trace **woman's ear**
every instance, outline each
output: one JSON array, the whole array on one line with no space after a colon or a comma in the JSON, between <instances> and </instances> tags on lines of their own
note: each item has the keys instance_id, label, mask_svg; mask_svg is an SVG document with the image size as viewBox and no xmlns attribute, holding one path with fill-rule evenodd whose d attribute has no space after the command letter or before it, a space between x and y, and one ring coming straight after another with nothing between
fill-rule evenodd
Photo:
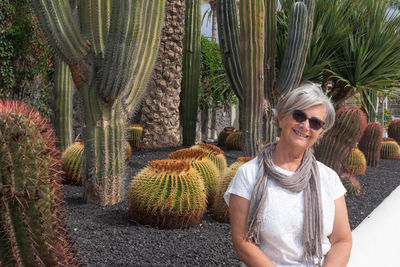
<instances>
[{"instance_id":1,"label":"woman's ear","mask_svg":"<svg viewBox=\"0 0 400 267\"><path fill-rule=\"evenodd\" d=\"M281 127L282 119L282 118L278 116L277 118L278 124L278 128L283 128Z\"/></svg>"}]
</instances>

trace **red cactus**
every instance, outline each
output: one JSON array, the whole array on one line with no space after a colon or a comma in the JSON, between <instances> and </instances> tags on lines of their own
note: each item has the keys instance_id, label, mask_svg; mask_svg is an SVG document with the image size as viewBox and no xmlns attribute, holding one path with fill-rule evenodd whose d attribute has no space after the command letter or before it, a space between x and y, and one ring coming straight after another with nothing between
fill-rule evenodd
<instances>
[{"instance_id":1,"label":"red cactus","mask_svg":"<svg viewBox=\"0 0 400 267\"><path fill-rule=\"evenodd\" d=\"M368 166L377 167L379 166L381 146L382 146L382 141L383 129L381 125L377 123L368 123L363 135L359 142L358 146L360 150L364 153Z\"/></svg>"},{"instance_id":2,"label":"red cactus","mask_svg":"<svg viewBox=\"0 0 400 267\"><path fill-rule=\"evenodd\" d=\"M347 191L346 195L351 196L359 196L361 193L361 185L356 176L347 173L343 173L340 177L341 180L343 184Z\"/></svg>"},{"instance_id":3,"label":"red cactus","mask_svg":"<svg viewBox=\"0 0 400 267\"><path fill-rule=\"evenodd\" d=\"M29 108L25 105L12 101L0 101L0 248L0 252L8 251L10 253L0 253L0 266L75 266L80 264L76 257L76 253L68 240L66 228L63 218L63 204L61 188L61 168L59 158L59 152L55 147L56 140L54 133L37 111Z\"/></svg>"},{"instance_id":4,"label":"red cactus","mask_svg":"<svg viewBox=\"0 0 400 267\"><path fill-rule=\"evenodd\" d=\"M400 144L400 119L395 119L390 122L388 128L388 136L396 140L397 143Z\"/></svg>"},{"instance_id":5,"label":"red cactus","mask_svg":"<svg viewBox=\"0 0 400 267\"><path fill-rule=\"evenodd\" d=\"M344 163L346 162L350 154L352 148L356 146L357 143L360 139L366 127L367 122L365 114L359 109L353 106L340 109L336 112L336 117L334 126L323 136L321 141L315 148L315 155L317 159L333 169L340 175L342 171Z\"/></svg>"}]
</instances>

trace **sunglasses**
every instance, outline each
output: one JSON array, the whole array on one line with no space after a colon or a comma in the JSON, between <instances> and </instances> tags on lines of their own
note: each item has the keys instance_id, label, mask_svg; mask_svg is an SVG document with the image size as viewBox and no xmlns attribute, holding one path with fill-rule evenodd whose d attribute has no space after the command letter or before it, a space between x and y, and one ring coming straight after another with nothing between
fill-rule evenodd
<instances>
[{"instance_id":1,"label":"sunglasses","mask_svg":"<svg viewBox=\"0 0 400 267\"><path fill-rule=\"evenodd\" d=\"M299 123L303 122L307 120L309 121L310 128L314 130L318 130L322 128L324 126L325 122L320 120L320 119L314 117L310 118L308 118L306 114L301 110L294 110L292 114L293 119L297 122Z\"/></svg>"}]
</instances>

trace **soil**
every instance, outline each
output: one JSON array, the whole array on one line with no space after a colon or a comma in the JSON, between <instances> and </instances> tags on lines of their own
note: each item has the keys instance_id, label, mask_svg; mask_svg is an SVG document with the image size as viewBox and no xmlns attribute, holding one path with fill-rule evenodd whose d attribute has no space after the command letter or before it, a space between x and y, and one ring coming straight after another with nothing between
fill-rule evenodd
<instances>
[{"instance_id":1,"label":"soil","mask_svg":"<svg viewBox=\"0 0 400 267\"><path fill-rule=\"evenodd\" d=\"M237 266L239 262L234 255L230 234L230 224L216 222L210 210L206 211L201 221L197 226L181 230L165 230L157 229L144 225L138 225L131 221L127 211L128 205L127 201L111 206L104 207L94 204L88 204L83 201L83 188L78 186L65 185L63 190L66 202L67 223L71 236L79 250L85 266L226 266ZM400 160L381 160L379 168L368 167L365 175L357 176L362 186L362 194L357 197L347 197L346 201L352 230L379 205L400 183ZM168 154L183 147L176 147L154 151L133 151L131 159L126 165L125 182L125 187L128 191L130 180L142 169L147 166L150 160L163 159L168 158ZM239 151L227 150L225 154L229 165L243 154Z\"/></svg>"}]
</instances>

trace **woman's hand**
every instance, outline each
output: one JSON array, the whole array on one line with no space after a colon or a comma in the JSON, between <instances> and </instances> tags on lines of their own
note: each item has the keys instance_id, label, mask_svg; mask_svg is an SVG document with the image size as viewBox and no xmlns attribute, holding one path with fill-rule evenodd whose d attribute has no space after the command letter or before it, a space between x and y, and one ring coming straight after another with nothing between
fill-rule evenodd
<instances>
[{"instance_id":1,"label":"woman's hand","mask_svg":"<svg viewBox=\"0 0 400 267\"><path fill-rule=\"evenodd\" d=\"M229 212L230 216L231 232L233 243L235 255L244 263L248 266L262 266L271 267L275 266L261 250L257 246L250 242L244 240L245 235L248 231L247 219L250 205L250 201L242 197L238 196L234 194L231 194L229 200Z\"/></svg>"},{"instance_id":2,"label":"woman's hand","mask_svg":"<svg viewBox=\"0 0 400 267\"><path fill-rule=\"evenodd\" d=\"M332 234L328 237L331 243L331 248L327 254L325 260L324 267L335 267L346 266L349 260L352 243L352 237L348 217L347 209L345 201L344 196L343 196L335 200L335 215Z\"/></svg>"}]
</instances>

